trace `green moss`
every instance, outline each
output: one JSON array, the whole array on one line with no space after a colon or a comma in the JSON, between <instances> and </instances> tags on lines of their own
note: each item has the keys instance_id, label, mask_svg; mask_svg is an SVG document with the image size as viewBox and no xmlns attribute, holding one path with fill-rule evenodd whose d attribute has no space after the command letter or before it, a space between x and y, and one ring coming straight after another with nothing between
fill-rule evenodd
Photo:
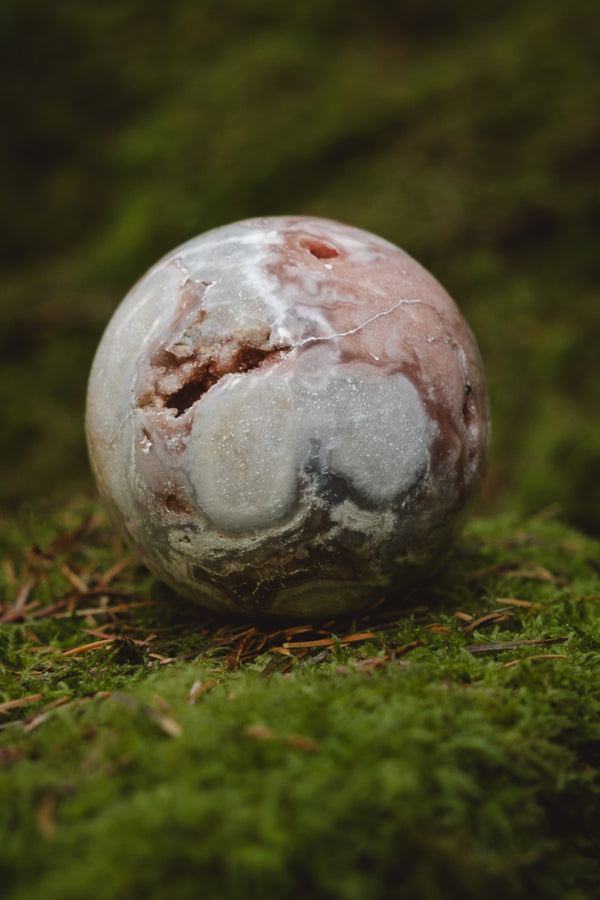
<instances>
[{"instance_id":1,"label":"green moss","mask_svg":"<svg viewBox=\"0 0 600 900\"><path fill-rule=\"evenodd\" d=\"M90 587L113 566L115 549L105 521L94 510L74 529L80 509L73 509L60 530L44 529L44 540L4 565L4 616L11 610L25 578L36 581L26 602L38 604L0 630L0 702L43 695L0 713L0 870L5 897L117 898L130 893L188 898L201 889L210 896L355 898L399 896L419 898L497 896L592 897L599 874L600 848L594 824L598 815L600 747L600 585L598 545L552 518L526 522L475 519L439 579L402 599L414 612L380 608L359 621L333 623L289 637L315 646L289 649L290 659L271 649L285 642L279 629L221 622L180 601L132 565L115 576L108 599L77 593L72 579L84 578ZM115 639L86 649L103 627ZM266 673L279 661L291 667L286 674Z\"/></svg>"}]
</instances>

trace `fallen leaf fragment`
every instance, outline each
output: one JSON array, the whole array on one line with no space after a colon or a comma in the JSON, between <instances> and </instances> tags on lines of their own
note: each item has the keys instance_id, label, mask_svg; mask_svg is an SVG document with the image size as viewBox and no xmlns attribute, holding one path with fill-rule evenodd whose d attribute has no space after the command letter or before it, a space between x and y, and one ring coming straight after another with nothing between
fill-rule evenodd
<instances>
[{"instance_id":1,"label":"fallen leaf fragment","mask_svg":"<svg viewBox=\"0 0 600 900\"><path fill-rule=\"evenodd\" d=\"M61 566L61 571L74 588L80 593L85 594L88 590L88 586L79 575L72 570L65 562Z\"/></svg>"},{"instance_id":2,"label":"fallen leaf fragment","mask_svg":"<svg viewBox=\"0 0 600 900\"><path fill-rule=\"evenodd\" d=\"M510 650L525 646L544 646L567 641L568 637L556 637L556 638L507 641L505 642L501 641L482 644L467 645L463 649L471 653L480 653L501 652Z\"/></svg>"},{"instance_id":3,"label":"fallen leaf fragment","mask_svg":"<svg viewBox=\"0 0 600 900\"><path fill-rule=\"evenodd\" d=\"M477 570L469 576L469 581L476 581L487 577L491 575L495 575L504 573L508 570L513 570L515 566L521 565L522 561L518 559L515 560L507 561Z\"/></svg>"},{"instance_id":4,"label":"fallen leaf fragment","mask_svg":"<svg viewBox=\"0 0 600 900\"><path fill-rule=\"evenodd\" d=\"M118 634L106 633L103 629L109 628L109 624L106 624L97 629L80 629L85 633L103 640L112 640L116 641L123 640L123 635ZM143 640L127 637L126 640L129 641L137 646L146 646L152 642L156 638L156 634L152 634Z\"/></svg>"},{"instance_id":5,"label":"fallen leaf fragment","mask_svg":"<svg viewBox=\"0 0 600 900\"><path fill-rule=\"evenodd\" d=\"M398 666L405 666L411 664L407 661L401 660L396 658L403 656L412 650L424 645L426 641L420 640L416 640L397 648L383 656L371 657L367 659L359 660L350 665L339 666L336 670L336 674L347 674L350 672L363 672L370 675L372 670L376 668L380 668L388 664L394 664Z\"/></svg>"},{"instance_id":6,"label":"fallen leaf fragment","mask_svg":"<svg viewBox=\"0 0 600 900\"><path fill-rule=\"evenodd\" d=\"M117 702L135 711L141 711L145 717L153 722L170 737L177 738L183 734L183 730L181 726L175 719L170 716L164 715L156 710L149 706L143 705L135 698L127 694L117 692L110 695ZM171 705L155 694L155 701L161 700L163 704Z\"/></svg>"},{"instance_id":7,"label":"fallen leaf fragment","mask_svg":"<svg viewBox=\"0 0 600 900\"><path fill-rule=\"evenodd\" d=\"M505 574L511 577L518 577L549 582L564 587L570 584L570 580L562 577L556 576L543 567L538 565L534 565L530 568L517 570L508 570Z\"/></svg>"},{"instance_id":8,"label":"fallen leaf fragment","mask_svg":"<svg viewBox=\"0 0 600 900\"><path fill-rule=\"evenodd\" d=\"M34 583L32 579L28 579L20 588L17 595L14 605L10 609L11 614L17 615L24 610L29 595Z\"/></svg>"},{"instance_id":9,"label":"fallen leaf fragment","mask_svg":"<svg viewBox=\"0 0 600 900\"><path fill-rule=\"evenodd\" d=\"M318 751L318 743L313 739L303 735L295 734L283 735L268 726L260 724L253 724L245 727L244 731L247 736L253 739L264 741L278 740L290 746L303 751L313 753Z\"/></svg>"},{"instance_id":10,"label":"fallen leaf fragment","mask_svg":"<svg viewBox=\"0 0 600 900\"><path fill-rule=\"evenodd\" d=\"M473 620L473 616L467 613L462 612L457 610L454 614L455 617L461 619L461 620L466 622L470 622Z\"/></svg>"},{"instance_id":11,"label":"fallen leaf fragment","mask_svg":"<svg viewBox=\"0 0 600 900\"><path fill-rule=\"evenodd\" d=\"M163 715L152 710L146 710L146 713L150 719L156 723L167 735L173 738L179 738L183 733L183 729L177 721L171 717Z\"/></svg>"},{"instance_id":12,"label":"fallen leaf fragment","mask_svg":"<svg viewBox=\"0 0 600 900\"><path fill-rule=\"evenodd\" d=\"M284 642L282 646L286 649L312 648L321 647L329 647L333 646L333 640L330 638L324 638L315 640L302 642Z\"/></svg>"},{"instance_id":13,"label":"fallen leaf fragment","mask_svg":"<svg viewBox=\"0 0 600 900\"><path fill-rule=\"evenodd\" d=\"M115 606L97 607L93 607L76 610L75 614L82 617L104 615L111 615L115 613L126 612L142 607L157 606L160 604L156 601L139 601L131 603L121 603ZM86 598L106 596L121 598L126 598L135 596L121 592L108 591L99 592L87 591ZM64 615L70 615L69 612Z\"/></svg>"},{"instance_id":14,"label":"fallen leaf fragment","mask_svg":"<svg viewBox=\"0 0 600 900\"><path fill-rule=\"evenodd\" d=\"M302 735L294 734L286 736L285 740L288 745L306 752L313 753L317 752L319 748L317 742L311 738Z\"/></svg>"},{"instance_id":15,"label":"fallen leaf fragment","mask_svg":"<svg viewBox=\"0 0 600 900\"><path fill-rule=\"evenodd\" d=\"M287 628L285 630L284 635L287 641L288 640L295 635L302 633L310 632L315 630L314 626L310 624L305 624Z\"/></svg>"},{"instance_id":16,"label":"fallen leaf fragment","mask_svg":"<svg viewBox=\"0 0 600 900\"><path fill-rule=\"evenodd\" d=\"M516 559L491 566L474 572L469 578L470 581L477 580L493 575L503 574L510 577L540 580L554 583L560 586L565 586L571 583L568 579L556 576L548 570L543 567L521 559Z\"/></svg>"},{"instance_id":17,"label":"fallen leaf fragment","mask_svg":"<svg viewBox=\"0 0 600 900\"><path fill-rule=\"evenodd\" d=\"M267 726L259 724L253 724L245 727L244 731L247 736L253 739L262 740L267 740L274 739L277 735L274 730Z\"/></svg>"},{"instance_id":18,"label":"fallen leaf fragment","mask_svg":"<svg viewBox=\"0 0 600 900\"><path fill-rule=\"evenodd\" d=\"M503 609L498 611L486 614L464 626L460 629L465 633L470 633L483 625L499 623L508 619L512 612Z\"/></svg>"},{"instance_id":19,"label":"fallen leaf fragment","mask_svg":"<svg viewBox=\"0 0 600 900\"><path fill-rule=\"evenodd\" d=\"M5 556L2 561L2 568L7 582L12 586L16 585L17 581L16 571L15 570L14 565L11 559Z\"/></svg>"},{"instance_id":20,"label":"fallen leaf fragment","mask_svg":"<svg viewBox=\"0 0 600 900\"><path fill-rule=\"evenodd\" d=\"M286 649L315 648L318 647L329 647L333 646L333 638L330 637L311 641L299 642L284 642L282 646ZM338 639L340 644L364 641L375 637L374 632L363 632L344 636Z\"/></svg>"},{"instance_id":21,"label":"fallen leaf fragment","mask_svg":"<svg viewBox=\"0 0 600 900\"><path fill-rule=\"evenodd\" d=\"M13 709L33 703L43 698L43 693L37 693L13 700L4 702L0 704L0 713L6 713Z\"/></svg>"},{"instance_id":22,"label":"fallen leaf fragment","mask_svg":"<svg viewBox=\"0 0 600 900\"><path fill-rule=\"evenodd\" d=\"M566 654L536 654L520 659L513 660L507 663L503 664L502 668L514 667L525 661L535 661L553 659L570 659Z\"/></svg>"},{"instance_id":23,"label":"fallen leaf fragment","mask_svg":"<svg viewBox=\"0 0 600 900\"><path fill-rule=\"evenodd\" d=\"M56 796L50 793L45 796L37 810L36 819L38 827L42 835L47 838L53 838L56 828L55 816L56 808Z\"/></svg>"},{"instance_id":24,"label":"fallen leaf fragment","mask_svg":"<svg viewBox=\"0 0 600 900\"><path fill-rule=\"evenodd\" d=\"M35 600L27 604L23 598L26 599L32 586L31 582L27 582L21 589L14 605L7 610L0 618L0 624L6 624L21 618L25 618L28 614L38 606L39 602Z\"/></svg>"},{"instance_id":25,"label":"fallen leaf fragment","mask_svg":"<svg viewBox=\"0 0 600 900\"><path fill-rule=\"evenodd\" d=\"M114 642L114 638L105 638L107 639L99 640L94 642L81 645L63 652L63 657L70 657L81 653L93 651Z\"/></svg>"},{"instance_id":26,"label":"fallen leaf fragment","mask_svg":"<svg viewBox=\"0 0 600 900\"><path fill-rule=\"evenodd\" d=\"M137 560L130 558L123 558L118 561L102 575L102 580L105 585L109 584L113 580L115 576L121 573L127 567L138 564Z\"/></svg>"},{"instance_id":27,"label":"fallen leaf fragment","mask_svg":"<svg viewBox=\"0 0 600 900\"><path fill-rule=\"evenodd\" d=\"M33 717L28 718L25 722L21 722L23 729L26 734L30 733L36 729L47 720L49 714L45 713L41 713Z\"/></svg>"},{"instance_id":28,"label":"fallen leaf fragment","mask_svg":"<svg viewBox=\"0 0 600 900\"><path fill-rule=\"evenodd\" d=\"M368 640L375 637L374 633L370 631L365 632L352 634L344 636L339 639L341 644Z\"/></svg>"},{"instance_id":29,"label":"fallen leaf fragment","mask_svg":"<svg viewBox=\"0 0 600 900\"><path fill-rule=\"evenodd\" d=\"M361 672L370 675L373 669L380 668L390 663L390 657L386 655L381 657L373 657L358 661L352 665L345 665L336 668L336 674L347 674L354 671Z\"/></svg>"},{"instance_id":30,"label":"fallen leaf fragment","mask_svg":"<svg viewBox=\"0 0 600 900\"><path fill-rule=\"evenodd\" d=\"M193 704L198 697L211 690L216 686L217 682L215 679L211 679L204 682L197 680L193 683L188 696L188 703Z\"/></svg>"},{"instance_id":31,"label":"fallen leaf fragment","mask_svg":"<svg viewBox=\"0 0 600 900\"><path fill-rule=\"evenodd\" d=\"M42 708L40 712L45 713L49 711L65 704L71 702L70 698L66 696L62 696L52 701Z\"/></svg>"},{"instance_id":32,"label":"fallen leaf fragment","mask_svg":"<svg viewBox=\"0 0 600 900\"><path fill-rule=\"evenodd\" d=\"M545 608L545 605L543 604L533 602L514 598L495 598L495 602L502 604L506 604L519 607L528 608Z\"/></svg>"},{"instance_id":33,"label":"fallen leaf fragment","mask_svg":"<svg viewBox=\"0 0 600 900\"><path fill-rule=\"evenodd\" d=\"M158 694L153 694L153 699L157 706L159 706L164 712L169 714L173 712L173 708L171 704Z\"/></svg>"},{"instance_id":34,"label":"fallen leaf fragment","mask_svg":"<svg viewBox=\"0 0 600 900\"><path fill-rule=\"evenodd\" d=\"M394 656L396 657L405 655L407 653L424 645L426 641L420 640L416 640L399 647L394 650Z\"/></svg>"},{"instance_id":35,"label":"fallen leaf fragment","mask_svg":"<svg viewBox=\"0 0 600 900\"><path fill-rule=\"evenodd\" d=\"M23 625L23 631L30 641L35 644L45 646L38 636L30 629Z\"/></svg>"}]
</instances>

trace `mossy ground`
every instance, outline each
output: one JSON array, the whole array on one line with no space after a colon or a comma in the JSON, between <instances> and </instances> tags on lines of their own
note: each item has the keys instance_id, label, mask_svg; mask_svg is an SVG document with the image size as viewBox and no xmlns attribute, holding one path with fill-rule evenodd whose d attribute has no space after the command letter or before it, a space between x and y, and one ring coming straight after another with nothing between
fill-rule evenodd
<instances>
[{"instance_id":1,"label":"mossy ground","mask_svg":"<svg viewBox=\"0 0 600 900\"><path fill-rule=\"evenodd\" d=\"M12 535L12 554L4 560L0 640L0 885L3 898L98 898L190 896L356 898L595 897L600 874L600 554L598 544L549 517L527 522L474 519L449 563L434 582L415 590L394 608L380 606L359 620L309 624L221 622L173 596L120 550L100 510L92 505L85 513L76 505L58 522L30 522Z\"/></svg>"},{"instance_id":2,"label":"mossy ground","mask_svg":"<svg viewBox=\"0 0 600 900\"><path fill-rule=\"evenodd\" d=\"M0 896L9 900L147 897L352 900L508 897L596 900L600 879L600 565L598 544L549 515L527 520L534 511L559 502L565 522L600 536L600 431L597 394L600 323L598 252L600 134L597 113L599 18L590 0L504 0L503 4L430 0L302 0L173 0L169 4L5 0L0 11L0 63L4 93L1 163L0 443ZM405 248L437 276L462 308L481 346L491 397L494 445L480 512L439 578L390 609L380 607L358 622L315 623L315 629L217 621L173 596L125 554L95 502L73 499L92 490L83 432L85 386L95 345L119 299L157 258L194 234L243 217L294 212L332 217L374 231Z\"/></svg>"}]
</instances>

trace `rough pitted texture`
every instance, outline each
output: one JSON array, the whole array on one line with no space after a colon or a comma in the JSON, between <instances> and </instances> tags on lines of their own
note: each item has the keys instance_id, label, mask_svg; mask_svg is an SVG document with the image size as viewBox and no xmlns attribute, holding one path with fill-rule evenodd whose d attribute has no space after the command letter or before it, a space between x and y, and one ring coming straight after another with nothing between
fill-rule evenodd
<instances>
[{"instance_id":1,"label":"rough pitted texture","mask_svg":"<svg viewBox=\"0 0 600 900\"><path fill-rule=\"evenodd\" d=\"M473 337L453 301L434 278L402 250L372 234L328 220L298 217L274 217L244 221L201 235L169 254L146 274L119 306L99 346L90 377L86 425L90 455L99 489L115 521L150 568L178 591L217 611L310 618L356 611L429 573L447 552L482 481L487 453L489 414L481 363Z\"/></svg>"}]
</instances>

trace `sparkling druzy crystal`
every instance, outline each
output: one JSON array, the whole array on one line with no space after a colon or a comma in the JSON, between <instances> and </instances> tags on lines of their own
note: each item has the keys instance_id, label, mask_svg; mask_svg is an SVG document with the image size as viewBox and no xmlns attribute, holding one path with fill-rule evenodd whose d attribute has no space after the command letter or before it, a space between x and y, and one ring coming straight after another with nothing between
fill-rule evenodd
<instances>
[{"instance_id":1,"label":"sparkling druzy crystal","mask_svg":"<svg viewBox=\"0 0 600 900\"><path fill-rule=\"evenodd\" d=\"M99 489L116 523L149 567L178 592L218 611L311 618L357 611L385 596L400 596L408 584L432 571L447 552L483 479L489 428L487 395L477 346L459 310L438 282L403 250L372 234L329 220L290 216L247 220L203 234L170 253L142 278L117 310L100 343L88 383L87 432L90 456Z\"/></svg>"}]
</instances>

